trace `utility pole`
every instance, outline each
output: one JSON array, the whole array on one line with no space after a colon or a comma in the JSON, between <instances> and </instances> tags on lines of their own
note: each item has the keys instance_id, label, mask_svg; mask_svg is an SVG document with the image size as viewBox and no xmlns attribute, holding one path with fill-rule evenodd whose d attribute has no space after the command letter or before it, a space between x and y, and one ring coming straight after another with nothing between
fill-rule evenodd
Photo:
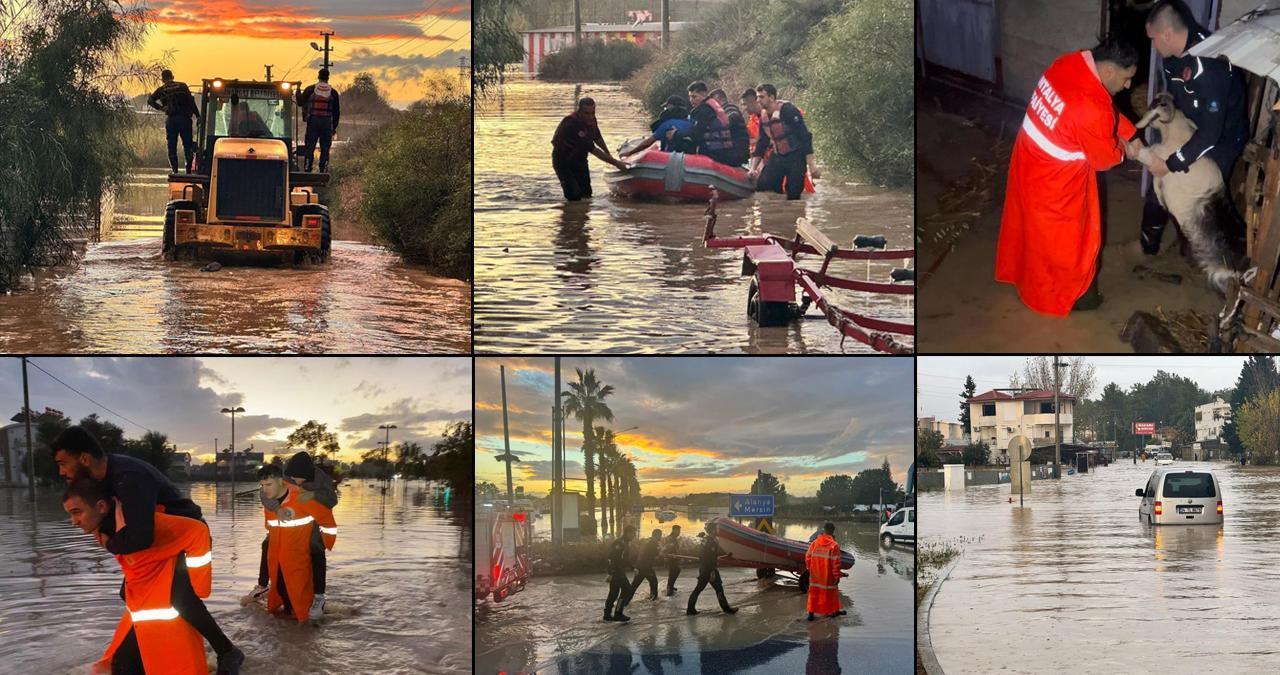
<instances>
[{"instance_id":1,"label":"utility pole","mask_svg":"<svg viewBox=\"0 0 1280 675\"><path fill-rule=\"evenodd\" d=\"M27 367L27 358L21 356L23 381L24 415L26 442L26 447L30 469L28 478L29 494L33 503L35 502L35 482L36 478L35 465L35 449L33 443L30 421L31 411L29 397Z\"/></svg>"},{"instance_id":2,"label":"utility pole","mask_svg":"<svg viewBox=\"0 0 1280 675\"><path fill-rule=\"evenodd\" d=\"M314 50L323 52L323 62L322 67L328 69L332 64L329 58L330 53L332 50L329 39L335 33L322 31L321 34L324 39L324 47L322 48L318 46L315 42L311 42L310 45Z\"/></svg>"},{"instance_id":3,"label":"utility pole","mask_svg":"<svg viewBox=\"0 0 1280 675\"><path fill-rule=\"evenodd\" d=\"M561 385L560 366L560 357L556 356L555 361L554 394L555 396L552 408L552 435L553 439L552 454L552 531L553 545L560 546L563 542L563 472L561 464L561 459L563 455L563 439L560 421L561 417L561 402L560 389Z\"/></svg>"},{"instance_id":4,"label":"utility pole","mask_svg":"<svg viewBox=\"0 0 1280 675\"><path fill-rule=\"evenodd\" d=\"M272 82L272 76L271 72L273 65L271 64L265 64L266 76L266 82Z\"/></svg>"},{"instance_id":5,"label":"utility pole","mask_svg":"<svg viewBox=\"0 0 1280 675\"><path fill-rule=\"evenodd\" d=\"M1055 427L1055 466L1054 471L1056 479L1061 477L1061 439L1060 416L1060 398L1059 394L1060 386L1060 361L1059 356L1054 355L1054 405Z\"/></svg>"},{"instance_id":6,"label":"utility pole","mask_svg":"<svg viewBox=\"0 0 1280 675\"><path fill-rule=\"evenodd\" d=\"M385 430L385 440L383 444L384 482L388 482L390 476L388 459L389 447L389 436L390 430L398 428L395 424L386 424L378 426L380 430Z\"/></svg>"},{"instance_id":7,"label":"utility pole","mask_svg":"<svg viewBox=\"0 0 1280 675\"><path fill-rule=\"evenodd\" d=\"M232 502L234 507L235 485L235 466L236 462L234 440L235 415L238 413L245 413L244 407L236 407L234 408L222 408L221 412L225 414L230 412L231 418L231 439L229 448ZM216 472L216 453L215 455L215 474Z\"/></svg>"},{"instance_id":8,"label":"utility pole","mask_svg":"<svg viewBox=\"0 0 1280 675\"><path fill-rule=\"evenodd\" d=\"M670 41L669 8L669 4L670 0L662 0L661 9L662 37L662 51L665 52L669 51Z\"/></svg>"},{"instance_id":9,"label":"utility pole","mask_svg":"<svg viewBox=\"0 0 1280 675\"><path fill-rule=\"evenodd\" d=\"M504 454L497 457L497 461L505 462L506 466L507 492L507 499L509 508L514 508L513 485L511 469L511 462L520 460L510 452L508 416L505 383L505 366L500 366L500 375L503 413L504 449Z\"/></svg>"},{"instance_id":10,"label":"utility pole","mask_svg":"<svg viewBox=\"0 0 1280 675\"><path fill-rule=\"evenodd\" d=\"M574 0L574 46L577 47L581 45L581 0Z\"/></svg>"},{"instance_id":11,"label":"utility pole","mask_svg":"<svg viewBox=\"0 0 1280 675\"><path fill-rule=\"evenodd\" d=\"M467 71L466 56L459 56L459 84L460 90L465 91L466 89L466 73Z\"/></svg>"}]
</instances>

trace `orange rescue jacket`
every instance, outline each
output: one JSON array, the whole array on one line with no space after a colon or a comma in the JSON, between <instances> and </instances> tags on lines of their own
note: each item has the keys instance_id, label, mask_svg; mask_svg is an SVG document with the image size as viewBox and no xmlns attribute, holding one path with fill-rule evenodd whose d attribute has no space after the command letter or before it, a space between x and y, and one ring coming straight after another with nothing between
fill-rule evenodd
<instances>
[{"instance_id":1,"label":"orange rescue jacket","mask_svg":"<svg viewBox=\"0 0 1280 675\"><path fill-rule=\"evenodd\" d=\"M207 526L203 521L156 512L155 517L154 542L150 548L135 553L115 556L125 575L125 611L118 624L111 643L94 668L110 670L112 658L130 630L134 630L145 670L149 673L162 673L169 675L208 674L203 637L181 617L171 603L170 594L178 556L184 554L193 589L199 598L208 598L211 592L212 572L211 537Z\"/></svg>"},{"instance_id":2,"label":"orange rescue jacket","mask_svg":"<svg viewBox=\"0 0 1280 675\"><path fill-rule=\"evenodd\" d=\"M264 518L268 534L268 567L271 581L267 606L269 611L274 611L284 605L284 599L274 582L282 573L293 613L299 622L307 621L314 595L310 542L313 529L318 527L326 550L331 550L336 542L337 526L331 510L313 499L301 503L298 498L300 490L296 485L286 484L288 492L277 511L264 510Z\"/></svg>"}]
</instances>

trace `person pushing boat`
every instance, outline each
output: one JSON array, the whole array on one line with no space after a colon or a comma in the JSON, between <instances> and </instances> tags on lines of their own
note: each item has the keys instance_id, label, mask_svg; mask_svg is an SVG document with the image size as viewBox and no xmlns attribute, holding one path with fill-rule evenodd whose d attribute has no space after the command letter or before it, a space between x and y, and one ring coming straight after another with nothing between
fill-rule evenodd
<instances>
[{"instance_id":1,"label":"person pushing boat","mask_svg":"<svg viewBox=\"0 0 1280 675\"><path fill-rule=\"evenodd\" d=\"M588 155L593 155L624 172L628 168L625 163L613 157L603 139L596 117L596 104L592 98L586 97L579 100L576 111L564 117L558 126L553 137L552 165L561 185L565 200L578 201L592 196Z\"/></svg>"}]
</instances>

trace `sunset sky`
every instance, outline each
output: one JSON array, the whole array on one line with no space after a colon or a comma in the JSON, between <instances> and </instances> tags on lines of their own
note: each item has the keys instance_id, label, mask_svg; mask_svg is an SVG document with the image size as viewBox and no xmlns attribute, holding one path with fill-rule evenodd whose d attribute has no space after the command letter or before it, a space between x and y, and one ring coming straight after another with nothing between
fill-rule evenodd
<instances>
[{"instance_id":1,"label":"sunset sky","mask_svg":"<svg viewBox=\"0 0 1280 675\"><path fill-rule=\"evenodd\" d=\"M299 79L312 84L323 55L308 45L312 40L323 46L320 31L332 31L332 83L340 90L360 71L370 71L394 105L404 106L423 97L425 76L437 69L456 79L459 56L465 56L470 65L471 0L378 0L374 3L333 0L149 0L150 22L144 48L134 56L147 62L166 61L178 79L194 85L206 77L263 78L263 64L273 64L273 79Z\"/></svg>"},{"instance_id":2,"label":"sunset sky","mask_svg":"<svg viewBox=\"0 0 1280 675\"><path fill-rule=\"evenodd\" d=\"M619 447L637 463L643 495L678 496L699 492L748 492L758 468L777 475L792 495L813 496L825 476L879 467L887 455L896 481L902 483L913 452L912 369L911 359L867 358L744 357L740 358L562 358L562 391L575 376L575 367L594 368L598 379L617 390L606 400L616 416L610 429L639 428L619 435ZM495 358L476 359L477 478L505 487L505 467L495 459L503 444L499 365L505 365L512 451L523 459L512 467L516 483L532 493L545 494L550 488L550 425L555 361L550 358ZM583 478L581 422L572 417L566 424L567 475ZM569 482L568 489L585 490L583 480Z\"/></svg>"},{"instance_id":3,"label":"sunset sky","mask_svg":"<svg viewBox=\"0 0 1280 675\"><path fill-rule=\"evenodd\" d=\"M314 418L339 435L341 460L353 460L383 439L379 424L393 423L392 444L412 440L427 449L438 440L448 422L470 420L471 368L468 358L282 358L184 357L110 358L104 357L58 358L34 357L32 362L113 412L109 412L82 397L35 368L29 367L31 405L36 412L51 406L77 421L91 412L124 428L126 438L137 438L150 429L166 433L179 450L195 453L198 463L211 459L214 439L224 448L230 435L230 416L219 412L222 407L244 407L246 412L236 416L236 445L240 450L252 443L257 451L273 452L295 428ZM18 358L0 359L0 410L5 425L22 407L21 366Z\"/></svg>"}]
</instances>

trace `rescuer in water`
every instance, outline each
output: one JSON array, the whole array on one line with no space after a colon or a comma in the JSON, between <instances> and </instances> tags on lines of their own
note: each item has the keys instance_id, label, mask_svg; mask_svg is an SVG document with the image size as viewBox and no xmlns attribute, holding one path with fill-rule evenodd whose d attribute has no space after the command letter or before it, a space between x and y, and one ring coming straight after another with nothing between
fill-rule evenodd
<instances>
[{"instance_id":1,"label":"rescuer in water","mask_svg":"<svg viewBox=\"0 0 1280 675\"><path fill-rule=\"evenodd\" d=\"M696 602L699 594L709 583L714 590L721 608L728 615L738 612L736 608L731 607L725 595L717 564L718 557L721 553L716 536L716 526L714 522L708 522L705 526L705 532L699 553L699 572L696 585L689 598L686 613L691 616L699 613L696 609Z\"/></svg>"},{"instance_id":2,"label":"rescuer in water","mask_svg":"<svg viewBox=\"0 0 1280 675\"><path fill-rule=\"evenodd\" d=\"M552 165L561 185L565 200L578 201L592 196L588 155L593 155L621 170L625 170L629 167L623 162L613 157L604 141L596 119L596 106L593 99L585 97L578 102L577 110L561 120L553 136Z\"/></svg>"}]
</instances>

